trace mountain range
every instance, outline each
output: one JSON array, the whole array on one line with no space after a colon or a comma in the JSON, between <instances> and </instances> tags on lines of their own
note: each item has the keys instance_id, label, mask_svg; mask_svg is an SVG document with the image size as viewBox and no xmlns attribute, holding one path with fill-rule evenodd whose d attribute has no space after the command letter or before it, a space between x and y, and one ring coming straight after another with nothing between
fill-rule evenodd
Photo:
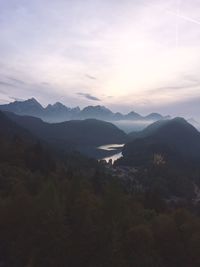
<instances>
[{"instance_id":1,"label":"mountain range","mask_svg":"<svg viewBox=\"0 0 200 267\"><path fill-rule=\"evenodd\" d=\"M184 119L180 118L160 120L153 123L140 132L133 132L128 135L111 123L95 119L75 120L68 121L57 123L51 123L45 122L41 119L32 116L20 115L10 112L0 112L0 117L1 129L0 134L5 136L14 135L19 135L28 139L35 138L47 143L56 148L65 152L76 150L86 155L97 158L112 155L112 152L99 150L98 146L109 144L125 144L123 151L123 161L132 165L152 161L155 155L163 155L165 158L175 162L180 161L200 161L200 135L199 131ZM39 107L41 106L35 102Z\"/></svg>"},{"instance_id":2,"label":"mountain range","mask_svg":"<svg viewBox=\"0 0 200 267\"><path fill-rule=\"evenodd\" d=\"M137 121L147 121L152 122L169 118L169 116L163 116L157 113L152 113L146 116L143 116L133 111L127 114L123 114L119 112L115 113L103 106L97 105L99 106L89 106L82 109L78 107L72 108L67 107L59 102L52 105L50 104L44 107L34 98L23 101L15 101L8 104L0 105L0 110L12 112L19 115L27 115L37 117L42 119L48 122L61 122L69 120L97 119L101 120L110 121L120 121L124 120Z\"/></svg>"}]
</instances>

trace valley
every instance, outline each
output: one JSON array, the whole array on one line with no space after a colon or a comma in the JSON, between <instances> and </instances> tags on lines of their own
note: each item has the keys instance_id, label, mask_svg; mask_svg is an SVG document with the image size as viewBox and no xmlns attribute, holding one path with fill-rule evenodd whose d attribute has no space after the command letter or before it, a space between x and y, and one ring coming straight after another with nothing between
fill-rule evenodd
<instances>
[{"instance_id":1,"label":"valley","mask_svg":"<svg viewBox=\"0 0 200 267\"><path fill-rule=\"evenodd\" d=\"M91 266L108 266L108 258L114 253L117 246L117 254L110 259L109 266L116 266L116 259L120 267L129 267L133 260L137 262L137 266L149 266L144 264L146 258L153 263L150 266L166 267L177 266L189 267L186 262L192 262L192 266L198 267L199 251L199 244L190 236L197 236L200 230L199 218L200 158L200 133L190 124L181 118L156 122L148 126L144 130L127 134L111 123L94 119L81 120L58 123L47 123L38 118L30 116L22 116L8 112L0 112L0 143L1 147L0 156L0 245L4 252L0 258L3 266L16 267L26 266L32 259L32 255L37 251L34 257L35 266L73 266L80 267L87 266L89 261ZM132 250L143 256L137 258L127 251L131 246ZM185 246L177 251L176 242L181 246L183 238ZM169 240L169 247L163 246L163 240ZM192 244L193 250L189 254L186 248ZM172 252L175 256L177 265L173 265ZM166 264L157 264L158 259ZM63 251L62 255L58 252L58 248ZM150 253L147 257L146 248ZM182 255L187 255L185 260Z\"/></svg>"}]
</instances>

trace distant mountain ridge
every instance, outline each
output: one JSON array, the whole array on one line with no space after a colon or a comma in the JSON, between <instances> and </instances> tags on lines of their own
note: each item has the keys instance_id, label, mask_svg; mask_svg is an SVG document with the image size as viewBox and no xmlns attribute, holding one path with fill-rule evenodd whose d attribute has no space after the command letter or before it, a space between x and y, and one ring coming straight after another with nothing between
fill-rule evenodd
<instances>
[{"instance_id":1,"label":"distant mountain ridge","mask_svg":"<svg viewBox=\"0 0 200 267\"><path fill-rule=\"evenodd\" d=\"M19 115L25 115L37 117L42 119L48 122L61 122L69 120L95 119L97 119L108 121L117 121L121 120L142 121L144 120L153 122L159 120L167 119L170 116L163 116L157 113L152 113L146 116L143 116L133 111L127 114L123 114L119 112L115 113L103 106L97 105L99 106L89 106L82 109L78 108L80 107L70 108L57 101L54 105L50 104L44 107L34 98L23 101L15 101L8 104L0 105L0 110L5 111L12 112Z\"/></svg>"}]
</instances>

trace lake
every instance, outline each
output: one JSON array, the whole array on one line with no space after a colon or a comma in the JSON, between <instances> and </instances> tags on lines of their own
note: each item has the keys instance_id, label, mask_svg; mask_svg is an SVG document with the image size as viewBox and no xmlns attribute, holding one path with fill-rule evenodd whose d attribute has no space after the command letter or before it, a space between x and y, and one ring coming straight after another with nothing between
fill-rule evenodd
<instances>
[{"instance_id":1,"label":"lake","mask_svg":"<svg viewBox=\"0 0 200 267\"><path fill-rule=\"evenodd\" d=\"M98 149L106 151L113 151L113 154L107 157L102 158L101 160L106 160L108 163L111 158L113 162L122 157L122 149L124 146L124 144L109 144L105 145L98 147Z\"/></svg>"}]
</instances>

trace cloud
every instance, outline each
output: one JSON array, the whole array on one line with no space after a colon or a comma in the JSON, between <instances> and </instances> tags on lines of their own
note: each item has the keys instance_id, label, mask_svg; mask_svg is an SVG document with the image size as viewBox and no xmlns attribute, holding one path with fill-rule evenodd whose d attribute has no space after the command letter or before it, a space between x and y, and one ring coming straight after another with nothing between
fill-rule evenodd
<instances>
[{"instance_id":1,"label":"cloud","mask_svg":"<svg viewBox=\"0 0 200 267\"><path fill-rule=\"evenodd\" d=\"M25 83L25 82L19 79L17 79L13 77L7 76L7 80L8 79L13 82L19 84L24 85Z\"/></svg>"},{"instance_id":2,"label":"cloud","mask_svg":"<svg viewBox=\"0 0 200 267\"><path fill-rule=\"evenodd\" d=\"M5 94L6 94L5 90L2 90L0 87L0 93Z\"/></svg>"},{"instance_id":3,"label":"cloud","mask_svg":"<svg viewBox=\"0 0 200 267\"><path fill-rule=\"evenodd\" d=\"M155 93L159 92L162 93L163 91L168 92L176 90L180 90L180 91L184 89L188 89L196 87L200 87L200 86L199 82L198 84L191 84L179 85L175 85L163 87L156 88L150 91L153 93L153 92Z\"/></svg>"},{"instance_id":4,"label":"cloud","mask_svg":"<svg viewBox=\"0 0 200 267\"><path fill-rule=\"evenodd\" d=\"M16 86L10 83L2 81L0 81L0 86L12 87L16 87Z\"/></svg>"},{"instance_id":5,"label":"cloud","mask_svg":"<svg viewBox=\"0 0 200 267\"><path fill-rule=\"evenodd\" d=\"M91 75L87 74L84 76L91 80L97 80L97 78Z\"/></svg>"},{"instance_id":6,"label":"cloud","mask_svg":"<svg viewBox=\"0 0 200 267\"><path fill-rule=\"evenodd\" d=\"M6 99L0 98L0 103L3 104L8 103L10 102Z\"/></svg>"},{"instance_id":7,"label":"cloud","mask_svg":"<svg viewBox=\"0 0 200 267\"><path fill-rule=\"evenodd\" d=\"M42 82L41 85L46 86L50 86L50 83L46 82Z\"/></svg>"},{"instance_id":8,"label":"cloud","mask_svg":"<svg viewBox=\"0 0 200 267\"><path fill-rule=\"evenodd\" d=\"M15 97L9 96L9 98L15 101L24 101L26 99Z\"/></svg>"},{"instance_id":9,"label":"cloud","mask_svg":"<svg viewBox=\"0 0 200 267\"><path fill-rule=\"evenodd\" d=\"M194 75L187 74L180 77L174 81L170 83L168 83L164 86L159 87L148 90L149 93L154 94L163 94L175 92L177 91L178 95L181 91L183 92L187 90L188 92L194 90L198 89L200 86L200 79Z\"/></svg>"},{"instance_id":10,"label":"cloud","mask_svg":"<svg viewBox=\"0 0 200 267\"><path fill-rule=\"evenodd\" d=\"M196 83L200 84L200 78L197 76L191 74L187 74L183 76L184 80L194 83Z\"/></svg>"},{"instance_id":11,"label":"cloud","mask_svg":"<svg viewBox=\"0 0 200 267\"><path fill-rule=\"evenodd\" d=\"M80 96L81 96L87 99L95 101L102 101L100 99L88 93L83 93L80 92L76 94Z\"/></svg>"}]
</instances>

